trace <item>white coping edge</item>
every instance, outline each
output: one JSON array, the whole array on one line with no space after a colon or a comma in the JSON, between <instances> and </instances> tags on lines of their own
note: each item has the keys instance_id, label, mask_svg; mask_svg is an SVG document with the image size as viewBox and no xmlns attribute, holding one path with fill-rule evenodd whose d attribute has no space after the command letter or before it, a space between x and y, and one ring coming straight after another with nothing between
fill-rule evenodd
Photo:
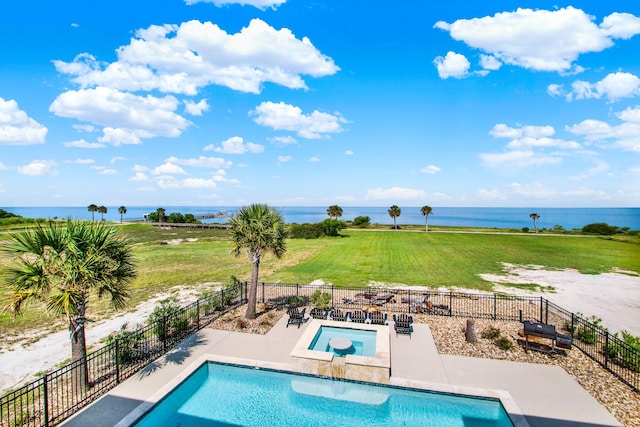
<instances>
[{"instance_id":1,"label":"white coping edge","mask_svg":"<svg viewBox=\"0 0 640 427\"><path fill-rule=\"evenodd\" d=\"M137 421L155 405L205 363L214 362L241 365L252 367L278 370L296 373L288 363L271 362L212 354L203 354L192 362L157 391L117 423L114 427L128 427ZM503 390L479 388L438 383L391 377L389 385L437 392L450 393L478 397L498 399L502 404L510 419L515 427L530 427L521 409L508 391Z\"/></svg>"}]
</instances>

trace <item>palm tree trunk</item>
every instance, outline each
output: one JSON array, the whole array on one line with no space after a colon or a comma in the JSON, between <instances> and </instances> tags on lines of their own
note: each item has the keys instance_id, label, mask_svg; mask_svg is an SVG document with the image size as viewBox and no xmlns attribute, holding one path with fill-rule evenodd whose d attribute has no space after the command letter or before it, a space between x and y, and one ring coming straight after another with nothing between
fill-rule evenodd
<instances>
[{"instance_id":1,"label":"palm tree trunk","mask_svg":"<svg viewBox=\"0 0 640 427\"><path fill-rule=\"evenodd\" d=\"M69 328L71 335L72 361L77 363L73 373L72 379L73 389L76 393L81 393L89 388L89 383L86 356L86 347L84 321L84 315L83 315L70 319Z\"/></svg>"},{"instance_id":2,"label":"palm tree trunk","mask_svg":"<svg viewBox=\"0 0 640 427\"><path fill-rule=\"evenodd\" d=\"M429 231L428 226L428 215L426 216L426 220L425 231L427 232Z\"/></svg>"},{"instance_id":3,"label":"palm tree trunk","mask_svg":"<svg viewBox=\"0 0 640 427\"><path fill-rule=\"evenodd\" d=\"M247 308L245 318L250 319L255 319L256 317L257 288L258 284L258 277L260 260L260 256L254 256L252 262L253 260L252 269L251 280L249 292L247 298Z\"/></svg>"}]
</instances>

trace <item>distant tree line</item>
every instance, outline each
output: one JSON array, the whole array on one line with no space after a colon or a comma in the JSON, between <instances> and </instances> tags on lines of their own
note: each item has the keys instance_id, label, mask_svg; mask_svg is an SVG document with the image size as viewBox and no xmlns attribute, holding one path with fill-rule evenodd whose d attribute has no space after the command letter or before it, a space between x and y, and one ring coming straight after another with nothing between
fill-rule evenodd
<instances>
[{"instance_id":1,"label":"distant tree line","mask_svg":"<svg viewBox=\"0 0 640 427\"><path fill-rule=\"evenodd\" d=\"M190 213L184 214L177 212L170 213L167 217L165 208L159 208L154 212L149 213L147 219L152 222L161 222L172 223L176 224L179 223L183 223L200 224L202 221L197 220L194 215Z\"/></svg>"}]
</instances>

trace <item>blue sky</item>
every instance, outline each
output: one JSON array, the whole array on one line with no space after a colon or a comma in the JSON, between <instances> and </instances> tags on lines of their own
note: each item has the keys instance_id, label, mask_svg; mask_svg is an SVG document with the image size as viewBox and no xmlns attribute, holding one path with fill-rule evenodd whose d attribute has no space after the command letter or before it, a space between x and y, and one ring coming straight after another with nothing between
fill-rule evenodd
<instances>
[{"instance_id":1,"label":"blue sky","mask_svg":"<svg viewBox=\"0 0 640 427\"><path fill-rule=\"evenodd\" d=\"M39 0L1 3L0 12L0 206L164 205L235 206L257 202L280 206L386 206L617 207L640 207L640 3L633 1L528 2L502 1L399 2L326 0L70 0L62 2Z\"/></svg>"}]
</instances>

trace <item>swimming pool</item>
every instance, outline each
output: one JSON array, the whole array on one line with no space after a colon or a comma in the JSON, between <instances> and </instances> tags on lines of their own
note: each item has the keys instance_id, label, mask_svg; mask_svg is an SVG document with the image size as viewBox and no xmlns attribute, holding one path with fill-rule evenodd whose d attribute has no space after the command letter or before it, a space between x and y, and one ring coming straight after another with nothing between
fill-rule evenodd
<instances>
[{"instance_id":1,"label":"swimming pool","mask_svg":"<svg viewBox=\"0 0 640 427\"><path fill-rule=\"evenodd\" d=\"M332 352L339 357L344 357L349 354L371 357L375 356L376 350L376 336L377 332L374 330L368 330L348 328L344 328L329 326L321 326L310 345L308 350ZM333 348L329 342L334 338L345 338L351 341L351 346L343 350Z\"/></svg>"},{"instance_id":2,"label":"swimming pool","mask_svg":"<svg viewBox=\"0 0 640 427\"><path fill-rule=\"evenodd\" d=\"M140 427L164 425L171 426L275 426L298 425L323 427L329 425L364 425L368 427L409 425L414 426L513 427L506 412L498 400L476 398L330 379L289 373L208 362L199 368L134 425Z\"/></svg>"}]
</instances>

